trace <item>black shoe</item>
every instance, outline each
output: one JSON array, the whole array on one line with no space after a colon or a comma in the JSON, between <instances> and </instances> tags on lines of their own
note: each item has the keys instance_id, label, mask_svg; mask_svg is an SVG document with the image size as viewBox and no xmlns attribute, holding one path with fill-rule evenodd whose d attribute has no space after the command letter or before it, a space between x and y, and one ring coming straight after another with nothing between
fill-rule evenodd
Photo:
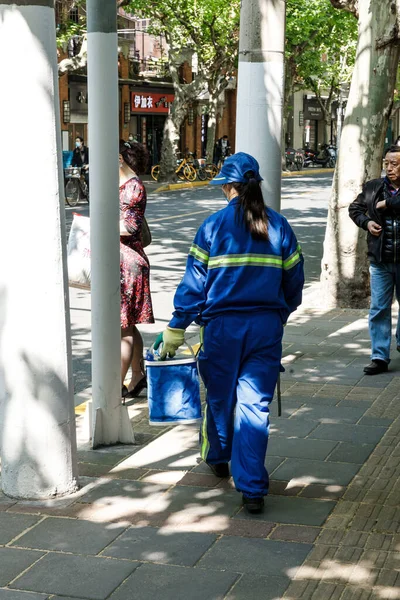
<instances>
[{"instance_id":1,"label":"black shoe","mask_svg":"<svg viewBox=\"0 0 400 600\"><path fill-rule=\"evenodd\" d=\"M222 463L214 464L206 463L215 475L220 478L229 478L230 476L229 468L228 463Z\"/></svg>"},{"instance_id":2,"label":"black shoe","mask_svg":"<svg viewBox=\"0 0 400 600\"><path fill-rule=\"evenodd\" d=\"M143 389L147 388L147 379L145 375L136 385L130 392L129 390L125 396L125 399L130 399L138 397Z\"/></svg>"},{"instance_id":3,"label":"black shoe","mask_svg":"<svg viewBox=\"0 0 400 600\"><path fill-rule=\"evenodd\" d=\"M388 363L385 361L377 359L373 359L370 364L364 368L364 373L367 375L375 375L389 371L388 370Z\"/></svg>"},{"instance_id":4,"label":"black shoe","mask_svg":"<svg viewBox=\"0 0 400 600\"><path fill-rule=\"evenodd\" d=\"M262 497L251 497L245 496L243 493L242 500L243 504L248 513L255 514L262 512L264 505L264 498Z\"/></svg>"}]
</instances>

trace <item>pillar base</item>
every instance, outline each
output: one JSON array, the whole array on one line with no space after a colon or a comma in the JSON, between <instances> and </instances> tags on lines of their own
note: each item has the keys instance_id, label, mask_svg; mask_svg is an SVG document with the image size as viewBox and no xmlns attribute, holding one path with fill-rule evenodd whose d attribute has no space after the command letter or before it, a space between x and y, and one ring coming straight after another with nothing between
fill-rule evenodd
<instances>
[{"instance_id":1,"label":"pillar base","mask_svg":"<svg viewBox=\"0 0 400 600\"><path fill-rule=\"evenodd\" d=\"M95 449L102 446L106 446L120 444L130 445L135 443L135 438L127 407L122 404L114 409L118 414L117 416L119 425L117 435L110 439L109 433L106 429L104 416L101 408L96 409L93 428L92 430L93 416L93 404L91 399L87 404L85 415L85 430L87 434L87 438L91 443L92 448Z\"/></svg>"}]
</instances>

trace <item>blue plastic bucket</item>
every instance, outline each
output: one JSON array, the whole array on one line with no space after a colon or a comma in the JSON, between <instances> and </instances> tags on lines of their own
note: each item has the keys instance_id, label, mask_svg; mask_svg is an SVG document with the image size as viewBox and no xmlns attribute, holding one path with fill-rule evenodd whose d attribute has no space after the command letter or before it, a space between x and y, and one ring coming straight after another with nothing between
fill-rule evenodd
<instances>
[{"instance_id":1,"label":"blue plastic bucket","mask_svg":"<svg viewBox=\"0 0 400 600\"><path fill-rule=\"evenodd\" d=\"M147 371L149 415L149 424L154 425L164 425L193 424L201 421L201 408L199 378L197 360L194 355L187 358L180 357L163 361L156 360L149 353L145 362Z\"/></svg>"}]
</instances>

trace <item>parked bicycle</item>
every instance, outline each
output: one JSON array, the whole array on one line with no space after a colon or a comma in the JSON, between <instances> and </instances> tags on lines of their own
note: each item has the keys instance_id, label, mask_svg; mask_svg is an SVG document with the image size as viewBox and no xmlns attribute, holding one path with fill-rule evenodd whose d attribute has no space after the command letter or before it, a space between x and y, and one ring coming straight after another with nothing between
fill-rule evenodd
<instances>
[{"instance_id":1,"label":"parked bicycle","mask_svg":"<svg viewBox=\"0 0 400 600\"><path fill-rule=\"evenodd\" d=\"M213 163L207 163L205 167L206 175L208 180L211 180L219 173L220 169Z\"/></svg>"},{"instance_id":2,"label":"parked bicycle","mask_svg":"<svg viewBox=\"0 0 400 600\"><path fill-rule=\"evenodd\" d=\"M198 180L201 181L206 181L207 179L206 163L206 159L202 158L200 159L194 159L194 160L193 164L196 171L196 175Z\"/></svg>"},{"instance_id":3,"label":"parked bicycle","mask_svg":"<svg viewBox=\"0 0 400 600\"><path fill-rule=\"evenodd\" d=\"M303 169L304 161L304 154L302 150L296 150L292 148L286 148L285 152L286 164L286 169L290 171L298 170L299 171Z\"/></svg>"},{"instance_id":4,"label":"parked bicycle","mask_svg":"<svg viewBox=\"0 0 400 600\"><path fill-rule=\"evenodd\" d=\"M196 170L190 162L186 156L182 159L178 159L177 163L177 167L175 171L178 178L182 181L186 180L192 182L197 178ZM151 171L151 175L154 180L158 181L160 170L160 165L158 164L152 167Z\"/></svg>"},{"instance_id":5,"label":"parked bicycle","mask_svg":"<svg viewBox=\"0 0 400 600\"><path fill-rule=\"evenodd\" d=\"M218 174L223 163L223 160L218 166L213 163L206 163L206 158L197 159L196 154L188 153L188 160L195 167L196 171L197 178L201 181L210 180L214 178Z\"/></svg>"},{"instance_id":6,"label":"parked bicycle","mask_svg":"<svg viewBox=\"0 0 400 600\"><path fill-rule=\"evenodd\" d=\"M87 170L85 170L80 167L68 167L64 169L65 191L65 199L69 206L75 207L81 199L85 199L89 204L89 188L85 174L87 175Z\"/></svg>"}]
</instances>

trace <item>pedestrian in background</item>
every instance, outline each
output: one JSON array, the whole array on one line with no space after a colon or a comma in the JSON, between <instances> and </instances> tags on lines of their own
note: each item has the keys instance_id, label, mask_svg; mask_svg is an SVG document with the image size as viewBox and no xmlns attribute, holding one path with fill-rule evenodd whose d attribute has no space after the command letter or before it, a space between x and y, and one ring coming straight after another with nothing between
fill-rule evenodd
<instances>
[{"instance_id":1,"label":"pedestrian in background","mask_svg":"<svg viewBox=\"0 0 400 600\"><path fill-rule=\"evenodd\" d=\"M387 371L390 360L392 317L391 310L394 290L399 303L400 297L400 146L394 145L387 150L384 160L386 176L366 183L358 197L349 207L349 215L357 226L367 231L368 256L370 263L370 278L371 300L369 316L369 328L372 348L371 363L364 368L364 372L368 375L375 375ZM398 317L396 333L397 350L400 351L400 321Z\"/></svg>"},{"instance_id":2,"label":"pedestrian in background","mask_svg":"<svg viewBox=\"0 0 400 600\"><path fill-rule=\"evenodd\" d=\"M89 165L89 151L88 147L84 145L84 140L81 136L77 136L75 142L75 148L73 151L73 155L72 159L71 166L76 167L84 167Z\"/></svg>"},{"instance_id":3,"label":"pedestrian in background","mask_svg":"<svg viewBox=\"0 0 400 600\"><path fill-rule=\"evenodd\" d=\"M231 146L227 134L219 138L216 143L215 154L215 163L217 166L220 161L222 162L230 155L231 151Z\"/></svg>"},{"instance_id":4,"label":"pedestrian in background","mask_svg":"<svg viewBox=\"0 0 400 600\"><path fill-rule=\"evenodd\" d=\"M226 160L219 175L212 180L212 185L221 185L229 205L208 218L199 229L190 250L185 273L175 295L175 312L167 328L155 343L156 348L162 343L161 357L173 356L184 341L185 330L194 321L202 326L202 345L199 357L199 369L207 391L205 412L201 432L201 456L217 477L229 477L229 461L236 489L243 494L243 502L248 512L261 512L268 491L269 477L264 465L269 433L269 405L273 397L281 365L283 327L291 313L300 305L304 280L302 253L294 234L285 218L273 210L265 207L260 185L261 179L258 162L250 154L236 153Z\"/></svg>"},{"instance_id":5,"label":"pedestrian in background","mask_svg":"<svg viewBox=\"0 0 400 600\"><path fill-rule=\"evenodd\" d=\"M89 165L89 151L88 147L84 145L84 140L81 136L77 136L75 142L75 148L73 152L71 164L72 167L82 168L83 172L86 183L89 189L89 175L88 171Z\"/></svg>"},{"instance_id":6,"label":"pedestrian in background","mask_svg":"<svg viewBox=\"0 0 400 600\"><path fill-rule=\"evenodd\" d=\"M119 179L120 225L120 261L121 283L121 368L122 394L123 398L135 398L147 385L143 363L143 341L141 335L136 326L139 323L154 323L150 290L150 268L148 259L144 251L141 236L147 200L145 187L138 174L145 172L148 161L148 151L142 144L135 142L131 143L121 140L119 150ZM129 368L131 367L131 380L128 386L123 385Z\"/></svg>"}]
</instances>

